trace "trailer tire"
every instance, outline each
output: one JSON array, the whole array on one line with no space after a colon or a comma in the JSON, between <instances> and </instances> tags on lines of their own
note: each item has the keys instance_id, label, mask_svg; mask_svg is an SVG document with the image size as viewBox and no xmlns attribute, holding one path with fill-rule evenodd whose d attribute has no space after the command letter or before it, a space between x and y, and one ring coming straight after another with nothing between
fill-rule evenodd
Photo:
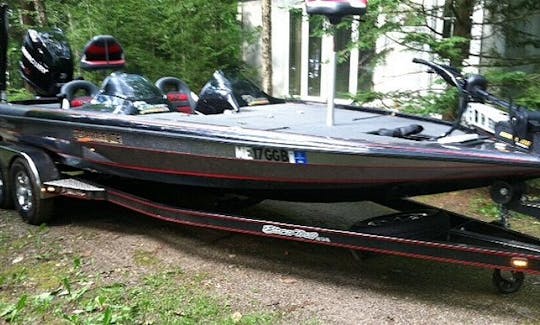
<instances>
[{"instance_id":1,"label":"trailer tire","mask_svg":"<svg viewBox=\"0 0 540 325\"><path fill-rule=\"evenodd\" d=\"M422 240L430 240L441 239L445 237L450 227L448 216L435 209L427 209L408 212L401 212L375 217L355 223L350 229L351 231L371 234L385 236Z\"/></svg>"},{"instance_id":2,"label":"trailer tire","mask_svg":"<svg viewBox=\"0 0 540 325\"><path fill-rule=\"evenodd\" d=\"M505 294L509 294L517 292L522 287L524 280L524 272L514 271L509 272L511 276L503 276L500 268L493 271L492 281L494 285L500 293Z\"/></svg>"},{"instance_id":3,"label":"trailer tire","mask_svg":"<svg viewBox=\"0 0 540 325\"><path fill-rule=\"evenodd\" d=\"M11 177L13 196L13 203L16 209L24 221L33 225L39 225L50 220L53 211L54 203L54 199L42 199L40 196L40 188L38 183L27 162L21 158L16 158L11 167Z\"/></svg>"},{"instance_id":4,"label":"trailer tire","mask_svg":"<svg viewBox=\"0 0 540 325\"><path fill-rule=\"evenodd\" d=\"M3 209L9 209L13 208L13 202L11 192L11 186L9 180L9 178L7 178L7 173L5 169L4 168L0 168L0 208Z\"/></svg>"}]
</instances>

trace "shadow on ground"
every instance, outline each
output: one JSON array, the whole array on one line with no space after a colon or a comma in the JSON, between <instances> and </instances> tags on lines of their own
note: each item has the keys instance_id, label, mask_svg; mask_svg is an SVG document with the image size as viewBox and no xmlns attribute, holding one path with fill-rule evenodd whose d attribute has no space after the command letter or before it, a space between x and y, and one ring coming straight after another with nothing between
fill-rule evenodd
<instances>
[{"instance_id":1,"label":"shadow on ground","mask_svg":"<svg viewBox=\"0 0 540 325\"><path fill-rule=\"evenodd\" d=\"M136 235L154 239L172 250L217 263L231 264L284 276L308 279L330 285L349 288L353 290L374 292L387 295L397 300L412 299L428 304L441 306L450 305L470 310L484 310L494 315L526 314L525 320L540 319L540 276L528 276L521 291L511 295L498 295L491 283L491 271L482 269L405 258L394 256L370 255L366 258L361 258L344 249L222 232L168 223L143 216L105 203L69 201L63 200L60 205L62 211L51 227L64 227L68 225L74 228L90 229L111 232L119 236ZM276 217L288 222L301 222L303 218L327 227L335 222L336 228L345 228L357 219L350 214L377 214L364 205L356 203L330 206L309 204L285 207L280 202L265 202L246 211L259 217ZM330 208L320 221L313 214ZM236 257L233 261L230 257L231 253ZM292 211L292 216L286 215Z\"/></svg>"}]
</instances>

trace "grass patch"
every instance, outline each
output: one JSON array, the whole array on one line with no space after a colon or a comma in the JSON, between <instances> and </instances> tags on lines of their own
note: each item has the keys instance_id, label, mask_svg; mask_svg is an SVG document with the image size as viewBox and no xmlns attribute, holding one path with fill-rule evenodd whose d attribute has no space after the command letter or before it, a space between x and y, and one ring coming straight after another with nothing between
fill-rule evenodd
<instances>
[{"instance_id":1,"label":"grass patch","mask_svg":"<svg viewBox=\"0 0 540 325\"><path fill-rule=\"evenodd\" d=\"M5 301L5 297L0 298L0 318L8 322L23 323L35 323L39 322L56 323L66 322L76 324L124 324L129 323L144 324L271 324L279 320L279 315L274 313L252 313L244 315L233 310L217 298L212 296L194 284L199 281L191 281L181 272L172 271L156 273L144 278L141 282L135 285L129 285L119 282L108 285L98 284L83 281L81 274L64 279L62 286L55 290L36 293L31 290L21 293L12 301Z\"/></svg>"},{"instance_id":2,"label":"grass patch","mask_svg":"<svg viewBox=\"0 0 540 325\"><path fill-rule=\"evenodd\" d=\"M159 258L157 256L156 257L154 252L142 250L138 250L134 252L133 257L135 263L139 266L152 266L157 265L161 262Z\"/></svg>"},{"instance_id":3,"label":"grass patch","mask_svg":"<svg viewBox=\"0 0 540 325\"><path fill-rule=\"evenodd\" d=\"M471 201L471 209L474 214L478 216L478 218L486 222L498 220L499 218L499 206L485 196L477 194Z\"/></svg>"},{"instance_id":4,"label":"grass patch","mask_svg":"<svg viewBox=\"0 0 540 325\"><path fill-rule=\"evenodd\" d=\"M487 222L500 220L500 214L499 205L496 204L487 197L479 195L472 199L471 206L476 215L479 215L479 219ZM538 237L540 237L540 221L533 217L510 211L510 218L509 220L511 229Z\"/></svg>"},{"instance_id":5,"label":"grass patch","mask_svg":"<svg viewBox=\"0 0 540 325\"><path fill-rule=\"evenodd\" d=\"M47 228L21 225L18 231L2 232L0 238L0 264L6 266L0 270L0 323L5 322L16 324L60 323L85 324L243 324L269 324L277 322L281 317L280 313L260 312L241 312L234 310L223 300L210 294L202 283L208 278L207 274L185 274L173 265L165 265L152 251L136 250L132 256L134 264L144 268L143 275L130 273L114 272L114 277L104 276L100 272L99 261L92 259L84 260L71 251L74 247L69 247L70 253L65 253L64 241L57 239L50 235Z\"/></svg>"}]
</instances>

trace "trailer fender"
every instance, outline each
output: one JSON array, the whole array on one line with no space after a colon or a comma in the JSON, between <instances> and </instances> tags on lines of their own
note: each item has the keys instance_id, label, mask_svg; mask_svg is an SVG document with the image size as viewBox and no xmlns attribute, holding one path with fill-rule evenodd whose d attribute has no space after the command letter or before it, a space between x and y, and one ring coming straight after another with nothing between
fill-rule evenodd
<instances>
[{"instance_id":1,"label":"trailer fender","mask_svg":"<svg viewBox=\"0 0 540 325\"><path fill-rule=\"evenodd\" d=\"M2 182L3 192L0 196L5 195L6 198L10 197L11 191L12 190L8 184L11 184L10 171L13 163L18 157L27 163L29 171L35 180L37 186L41 189L43 182L57 179L60 177L60 173L56 167L54 161L46 151L31 146L20 144L7 143L0 145L0 176L3 177ZM44 191L40 191L41 198L47 198L51 196Z\"/></svg>"}]
</instances>

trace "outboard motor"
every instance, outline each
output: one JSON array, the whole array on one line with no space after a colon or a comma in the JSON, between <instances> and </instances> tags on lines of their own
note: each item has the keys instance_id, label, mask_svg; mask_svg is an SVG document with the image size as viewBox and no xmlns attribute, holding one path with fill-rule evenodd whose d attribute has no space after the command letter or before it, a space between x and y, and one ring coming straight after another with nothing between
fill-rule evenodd
<instances>
[{"instance_id":1,"label":"outboard motor","mask_svg":"<svg viewBox=\"0 0 540 325\"><path fill-rule=\"evenodd\" d=\"M540 154L540 112L533 112L529 111L525 108L511 104L509 111L509 120L496 123L494 128L495 130L495 134L498 139L522 148Z\"/></svg>"},{"instance_id":2,"label":"outboard motor","mask_svg":"<svg viewBox=\"0 0 540 325\"><path fill-rule=\"evenodd\" d=\"M63 84L73 79L73 61L71 49L63 32L59 29L55 29L48 31L40 31L33 29L29 29L25 35L23 41L22 50L22 58L20 62L20 71L23 79L37 95L47 97L53 97L57 94Z\"/></svg>"}]
</instances>

